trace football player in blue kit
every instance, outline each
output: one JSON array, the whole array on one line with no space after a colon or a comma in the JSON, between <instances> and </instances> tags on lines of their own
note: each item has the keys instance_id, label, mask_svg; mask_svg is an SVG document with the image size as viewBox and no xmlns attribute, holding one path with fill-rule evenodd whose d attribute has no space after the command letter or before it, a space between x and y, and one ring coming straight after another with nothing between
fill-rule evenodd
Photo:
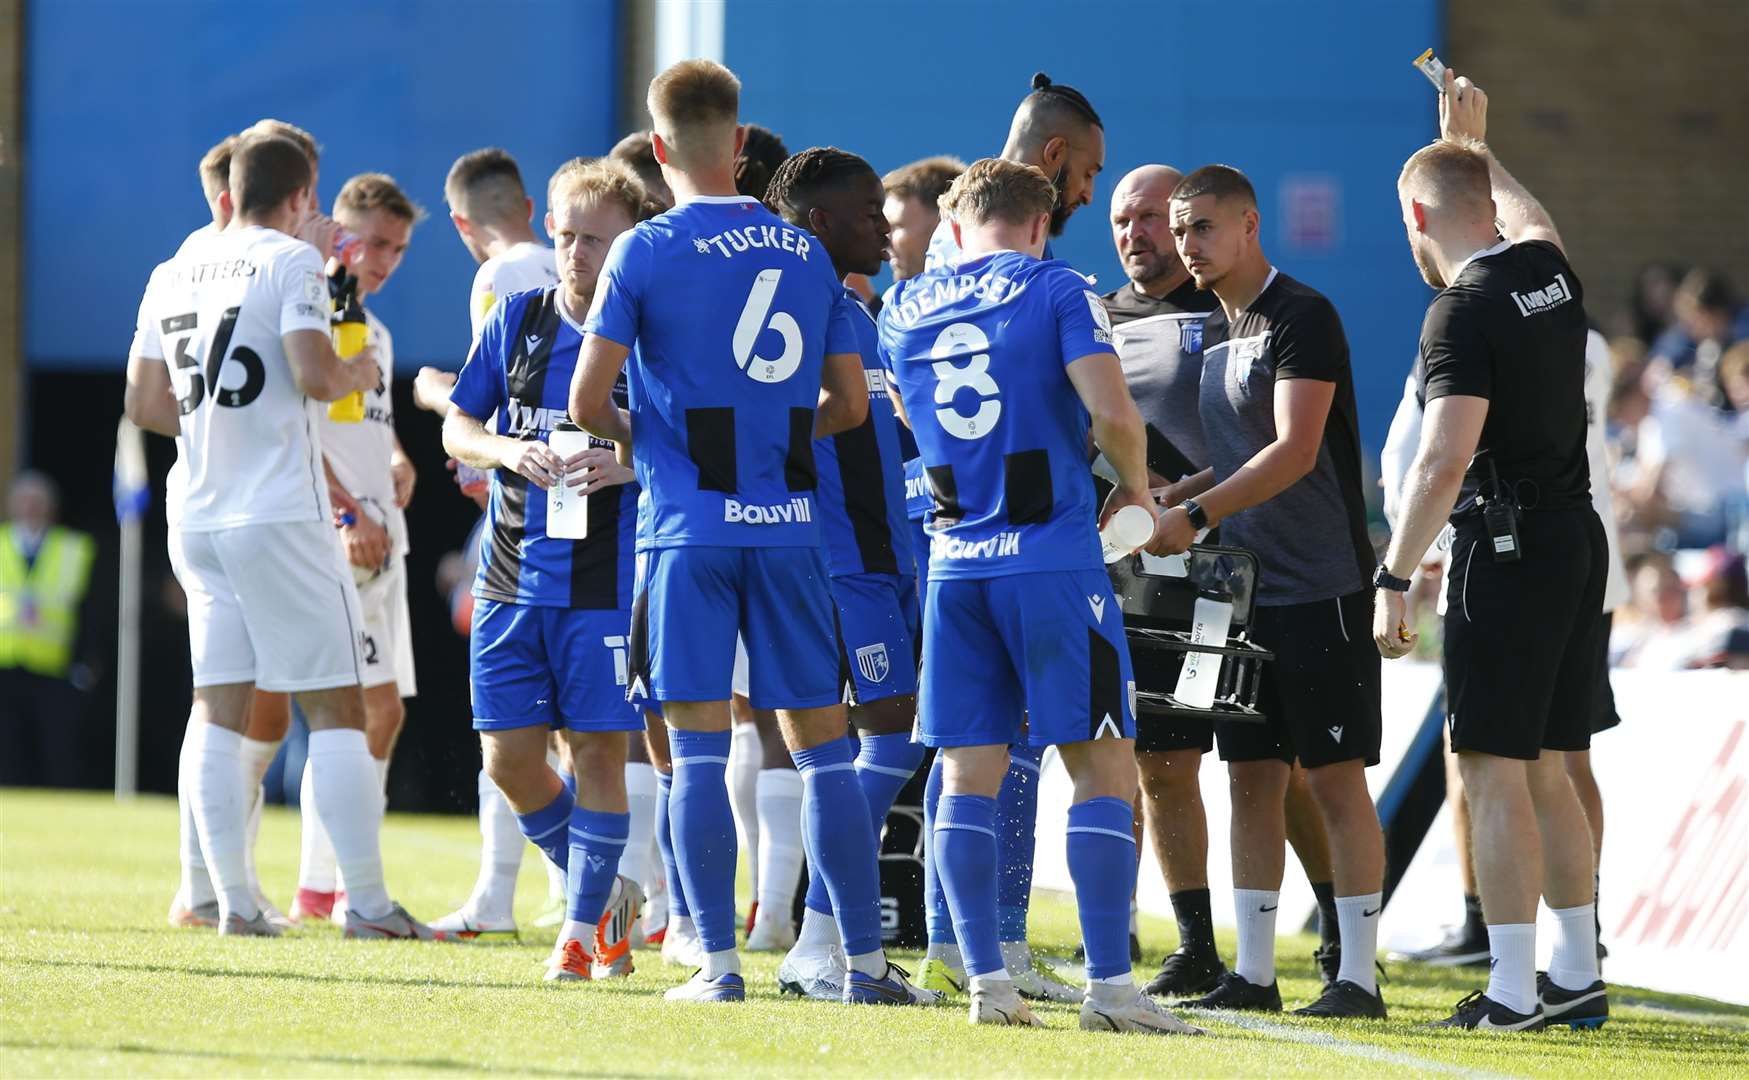
<instances>
[{"instance_id":1,"label":"football player in blue kit","mask_svg":"<svg viewBox=\"0 0 1749 1080\"><path fill-rule=\"evenodd\" d=\"M1052 259L1049 236L1060 236L1073 212L1090 203L1105 157L1105 134L1101 118L1083 93L1040 72L1034 75L1029 92L1016 107L1000 158L1037 167L1052 181L1056 193L1041 257ZM998 800L999 874L999 941L1018 992L1026 998L1072 1003L1082 1000L1078 989L1062 981L1051 968L1034 958L1027 940L1042 754L1043 749L1020 737L1011 749L1008 774ZM926 880L926 909L931 939L921 979L923 986L940 991L958 991L964 984L960 951L953 939L938 881ZM957 265L961 249L945 213L930 238L923 263L929 271ZM941 790L941 765L931 766L925 800L932 805Z\"/></svg>"},{"instance_id":2,"label":"football player in blue kit","mask_svg":"<svg viewBox=\"0 0 1749 1080\"><path fill-rule=\"evenodd\" d=\"M818 521L816 439L855 429L868 416L868 395L850 303L820 242L735 190L733 164L745 134L738 122L739 80L719 63L688 59L658 74L648 90L655 151L677 207L619 237L606 259L569 401L571 414L590 433L629 446L639 482L638 591L633 620L633 678L664 705L672 755L671 828L681 881L705 954L701 971L667 996L680 1001L731 1002L745 999L735 940L734 884L736 845L725 775L730 739L730 698L736 633L746 642L753 707L775 709L804 786L804 831L836 913L849 969L842 988L845 1003L908 1004L924 1000L881 950L876 837L856 771L841 690L833 605ZM629 412L612 399L623 370L629 388Z\"/></svg>"},{"instance_id":3,"label":"football player in blue kit","mask_svg":"<svg viewBox=\"0 0 1749 1080\"><path fill-rule=\"evenodd\" d=\"M575 981L630 974L629 933L644 898L638 884L617 874L630 827L625 777L629 734L645 729L640 703L627 701L637 483L605 442L563 457L547 444L554 430L568 423L564 405L583 336L582 326L609 244L641 216L646 196L634 173L618 162L578 160L561 167L549 184L549 224L561 283L497 300L454 387L444 428L444 448L460 462L491 472L491 489L474 593L477 601L470 640L472 706L487 772L516 812L524 834L568 874L567 917L548 965L548 980ZM548 536L548 489L563 483L587 500L587 537L576 540ZM561 778L547 763L547 733L562 728L572 749L574 776Z\"/></svg>"},{"instance_id":4,"label":"football player in blue kit","mask_svg":"<svg viewBox=\"0 0 1749 1080\"><path fill-rule=\"evenodd\" d=\"M868 416L858 427L814 442L821 530L825 538L832 596L837 607L840 650L851 720L860 735L856 771L877 837L896 795L920 766L925 748L910 738L915 712L920 611L905 500L899 429L877 345L875 321L849 286L845 287L867 386ZM884 192L878 175L864 159L835 148L814 147L788 158L772 178L764 201L790 224L809 230L825 250L839 279L877 273L885 259L890 227L882 211ZM838 998L845 970L828 894L818 867L811 865L801 934L778 971L782 989L819 998Z\"/></svg>"},{"instance_id":5,"label":"football player in blue kit","mask_svg":"<svg viewBox=\"0 0 1749 1080\"><path fill-rule=\"evenodd\" d=\"M1128 954L1128 907L1138 864L1131 817L1136 790L1132 671L1118 604L1103 566L1087 452L1089 434L1117 469L1120 482L1105 505L1105 516L1131 504L1158 513L1148 485L1145 429L1123 379L1105 310L1085 279L1061 262L1040 260L1057 191L1040 169L998 158L970 165L942 199L963 256L957 267L929 271L894 288L880 318L880 344L920 448L934 502L920 714L921 735L944 758L943 792L933 818L933 849L970 981L972 1023L1042 1026L1016 992L998 941L996 798L1008 768L1009 746L1023 731L1031 745L1056 745L1075 785L1066 841L1087 958L1088 985L1079 1017L1084 1030L1197 1033L1139 992Z\"/></svg>"}]
</instances>

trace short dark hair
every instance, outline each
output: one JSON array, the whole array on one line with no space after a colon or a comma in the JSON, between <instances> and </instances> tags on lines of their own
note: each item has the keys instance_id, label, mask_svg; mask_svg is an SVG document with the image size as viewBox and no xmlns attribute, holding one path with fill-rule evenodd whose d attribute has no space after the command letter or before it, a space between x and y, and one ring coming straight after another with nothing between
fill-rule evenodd
<instances>
[{"instance_id":1,"label":"short dark hair","mask_svg":"<svg viewBox=\"0 0 1749 1080\"><path fill-rule=\"evenodd\" d=\"M1238 197L1248 206L1256 209L1257 203L1255 188L1239 169L1223 164L1210 164L1199 168L1184 177L1172 192L1171 199L1177 201L1187 201L1203 195L1212 195L1219 199Z\"/></svg>"},{"instance_id":2,"label":"short dark hair","mask_svg":"<svg viewBox=\"0 0 1749 1080\"><path fill-rule=\"evenodd\" d=\"M742 151L735 161L735 183L738 193L764 201L770 181L777 170L790 155L781 136L760 125L750 123L745 126L745 136Z\"/></svg>"},{"instance_id":3,"label":"short dark hair","mask_svg":"<svg viewBox=\"0 0 1749 1080\"><path fill-rule=\"evenodd\" d=\"M767 187L764 201L771 210L792 224L806 228L808 213L816 204L820 193L839 187L854 178L876 176L872 166L863 158L835 147L810 147L788 158L780 164Z\"/></svg>"},{"instance_id":4,"label":"short dark hair","mask_svg":"<svg viewBox=\"0 0 1749 1080\"><path fill-rule=\"evenodd\" d=\"M312 165L303 147L290 138L274 135L246 135L240 138L233 152L229 178L229 184L235 215L242 218L255 218L277 209L296 191L309 187L312 179Z\"/></svg>"},{"instance_id":5,"label":"short dark hair","mask_svg":"<svg viewBox=\"0 0 1749 1080\"><path fill-rule=\"evenodd\" d=\"M1675 300L1678 305L1691 305L1694 309L1730 313L1737 308L1737 296L1729 277L1719 271L1707 268L1695 268L1687 273L1678 285Z\"/></svg>"},{"instance_id":6,"label":"short dark hair","mask_svg":"<svg viewBox=\"0 0 1749 1080\"><path fill-rule=\"evenodd\" d=\"M469 219L491 224L527 220L527 196L516 160L506 150L490 146L464 154L453 163L445 182L445 199L453 211Z\"/></svg>"},{"instance_id":7,"label":"short dark hair","mask_svg":"<svg viewBox=\"0 0 1749 1080\"><path fill-rule=\"evenodd\" d=\"M932 210L956 177L965 170L966 164L956 157L943 155L922 159L894 169L882 178L883 187L887 195L901 200L914 199Z\"/></svg>"},{"instance_id":8,"label":"short dark hair","mask_svg":"<svg viewBox=\"0 0 1749 1080\"><path fill-rule=\"evenodd\" d=\"M254 135L276 136L289 139L299 146L313 167L318 167L321 148L310 132L291 123L271 118L262 118L240 133L238 138Z\"/></svg>"}]
</instances>

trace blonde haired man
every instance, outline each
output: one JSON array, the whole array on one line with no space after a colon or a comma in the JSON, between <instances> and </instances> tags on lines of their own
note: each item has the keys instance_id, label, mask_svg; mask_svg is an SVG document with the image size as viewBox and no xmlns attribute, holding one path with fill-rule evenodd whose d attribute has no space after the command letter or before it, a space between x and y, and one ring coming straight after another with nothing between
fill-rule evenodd
<instances>
[{"instance_id":1,"label":"blonde haired man","mask_svg":"<svg viewBox=\"0 0 1749 1080\"><path fill-rule=\"evenodd\" d=\"M547 444L555 429L571 429L564 402L601 266L613 239L632 227L646 196L632 173L617 163L570 161L551 182L548 224L556 243L558 285L502 297L493 307L451 394L444 446L458 461L490 473L492 490L480 554L470 646L472 705L487 774L515 811L522 833L568 874L567 913L546 973L550 981L576 981L631 974L630 933L644 899L639 883L617 874L631 831L625 780L628 734L645 728L640 705L628 701L627 642L632 620L633 536L640 487L604 441L563 457ZM565 539L548 535L549 490L560 485L587 502L585 539ZM548 731L561 727L571 749L575 787L567 787L547 761Z\"/></svg>"}]
</instances>

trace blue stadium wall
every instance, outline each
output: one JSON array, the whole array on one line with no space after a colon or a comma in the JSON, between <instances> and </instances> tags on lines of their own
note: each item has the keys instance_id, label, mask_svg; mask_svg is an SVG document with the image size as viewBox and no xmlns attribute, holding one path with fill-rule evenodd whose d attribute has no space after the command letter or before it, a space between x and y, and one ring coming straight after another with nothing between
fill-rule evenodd
<instances>
[{"instance_id":1,"label":"blue stadium wall","mask_svg":"<svg viewBox=\"0 0 1749 1080\"><path fill-rule=\"evenodd\" d=\"M792 150L829 142L861 154L882 171L930 154L952 153L968 160L1000 152L1011 114L1037 69L1085 91L1106 123L1108 156L1093 204L1075 215L1054 250L1111 290L1124 281L1110 239L1106 214L1111 187L1130 167L1153 161L1185 168L1221 161L1245 170L1259 190L1266 250L1280 268L1330 295L1342 315L1353 353L1364 442L1378 449L1411 361L1429 292L1409 260L1393 186L1403 158L1436 134L1432 90L1408 61L1437 40L1443 6L1435 0L1165 0L1158 2L1099 0L727 0L723 58L744 80L742 116L779 132Z\"/></svg>"},{"instance_id":2,"label":"blue stadium wall","mask_svg":"<svg viewBox=\"0 0 1749 1080\"><path fill-rule=\"evenodd\" d=\"M394 282L373 305L394 332L399 366L460 363L469 342L464 301L475 267L447 220L441 184L454 157L483 145L502 145L518 157L532 192L569 156L603 152L618 136L619 8L617 0L351 0L337 4L187 0L32 0L26 9L24 262L26 357L34 371L123 367L141 290L152 267L209 217L196 178L195 162L215 141L266 115L311 129L324 146L319 192L327 205L347 177L370 169L392 173L430 214Z\"/></svg>"}]
</instances>

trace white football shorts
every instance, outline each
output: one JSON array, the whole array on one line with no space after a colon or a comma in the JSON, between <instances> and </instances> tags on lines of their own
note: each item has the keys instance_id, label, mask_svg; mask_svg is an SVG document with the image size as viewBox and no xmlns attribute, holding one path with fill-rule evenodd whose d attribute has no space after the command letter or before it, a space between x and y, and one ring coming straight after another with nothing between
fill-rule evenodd
<instances>
[{"instance_id":1,"label":"white football shorts","mask_svg":"<svg viewBox=\"0 0 1749 1080\"><path fill-rule=\"evenodd\" d=\"M239 526L217 531L170 531L170 561L187 598L194 687L251 682L265 691L298 692L361 685L363 620L359 598L334 528L325 522L293 522Z\"/></svg>"},{"instance_id":2,"label":"white football shorts","mask_svg":"<svg viewBox=\"0 0 1749 1080\"><path fill-rule=\"evenodd\" d=\"M357 587L363 613L364 634L362 645L362 686L369 688L394 683L401 698L416 696L416 687L411 639L405 556L395 555L377 578Z\"/></svg>"}]
</instances>

